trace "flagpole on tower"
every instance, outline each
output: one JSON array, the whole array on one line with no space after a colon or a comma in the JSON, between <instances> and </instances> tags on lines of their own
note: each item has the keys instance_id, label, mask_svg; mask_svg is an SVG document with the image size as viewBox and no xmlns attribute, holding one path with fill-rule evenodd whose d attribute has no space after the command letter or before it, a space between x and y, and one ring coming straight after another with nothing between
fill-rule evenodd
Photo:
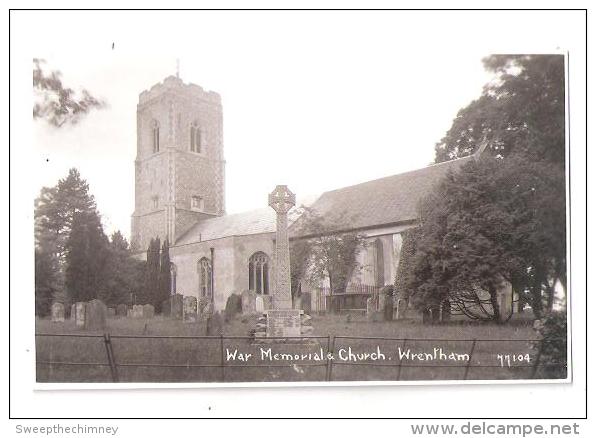
<instances>
[{"instance_id":1,"label":"flagpole on tower","mask_svg":"<svg viewBox=\"0 0 596 438\"><path fill-rule=\"evenodd\" d=\"M179 58L177 58L176 61L176 77L179 78L180 62Z\"/></svg>"}]
</instances>

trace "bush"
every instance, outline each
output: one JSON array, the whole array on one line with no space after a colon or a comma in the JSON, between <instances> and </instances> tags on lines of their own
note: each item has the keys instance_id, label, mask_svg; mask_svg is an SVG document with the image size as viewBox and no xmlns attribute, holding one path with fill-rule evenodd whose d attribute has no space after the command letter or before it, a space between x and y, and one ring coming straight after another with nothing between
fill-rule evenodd
<instances>
[{"instance_id":1,"label":"bush","mask_svg":"<svg viewBox=\"0 0 596 438\"><path fill-rule=\"evenodd\" d=\"M562 379L567 377L567 316L566 312L553 312L540 320L535 327L539 335L539 339L533 343L533 349L540 354L539 371L537 377Z\"/></svg>"}]
</instances>

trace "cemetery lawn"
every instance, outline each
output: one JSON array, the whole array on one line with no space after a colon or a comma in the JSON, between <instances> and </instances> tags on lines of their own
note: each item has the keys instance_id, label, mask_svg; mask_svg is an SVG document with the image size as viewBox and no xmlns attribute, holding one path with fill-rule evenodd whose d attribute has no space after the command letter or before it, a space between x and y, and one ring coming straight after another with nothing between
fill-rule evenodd
<instances>
[{"instance_id":1,"label":"cemetery lawn","mask_svg":"<svg viewBox=\"0 0 596 438\"><path fill-rule=\"evenodd\" d=\"M416 320L369 322L363 317L353 316L350 321L344 316L329 315L313 316L314 336L322 336L303 344L289 343L256 344L244 338L254 325L255 318L238 317L223 326L224 338L194 339L188 336L205 336L206 322L185 324L180 321L158 316L151 319L108 318L108 325L119 382L222 382L325 381L329 365L326 356L330 343L334 356L330 379L339 381L418 380L461 380L467 374L467 380L508 379L525 379L533 376L531 340L535 338L531 315L520 315L505 324L490 324L465 321L454 321L440 325L423 325ZM93 335L95 337L36 337L37 377L38 382L112 382L103 334L76 329L72 320L54 324L48 319L37 319L36 333ZM520 360L511 364L519 367L502 366L498 355ZM349 336L376 339L350 339ZM136 339L125 336L145 336ZM465 355L471 358L468 365Z\"/></svg>"}]
</instances>

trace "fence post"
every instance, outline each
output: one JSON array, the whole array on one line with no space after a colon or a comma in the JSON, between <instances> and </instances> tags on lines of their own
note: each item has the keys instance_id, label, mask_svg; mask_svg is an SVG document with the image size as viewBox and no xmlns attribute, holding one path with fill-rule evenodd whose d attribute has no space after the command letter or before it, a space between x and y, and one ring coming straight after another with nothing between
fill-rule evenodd
<instances>
[{"instance_id":1,"label":"fence post","mask_svg":"<svg viewBox=\"0 0 596 438\"><path fill-rule=\"evenodd\" d=\"M399 360L398 364L398 368L396 380L399 381L400 379L401 374L402 364L403 357L400 357ZM402 343L401 348L402 350L405 349L405 346L407 342L407 339L404 339ZM399 355L399 349L398 351L398 357Z\"/></svg>"},{"instance_id":2,"label":"fence post","mask_svg":"<svg viewBox=\"0 0 596 438\"><path fill-rule=\"evenodd\" d=\"M473 339L472 345L469 354L469 358L465 368L465 372L464 375L463 380L467 380L468 373L471 365L471 363L477 340L475 339Z\"/></svg>"},{"instance_id":3,"label":"fence post","mask_svg":"<svg viewBox=\"0 0 596 438\"><path fill-rule=\"evenodd\" d=\"M110 335L109 333L104 333L104 342L107 356L110 368L113 383L114 382L118 382L119 378L116 364L113 351Z\"/></svg>"},{"instance_id":4,"label":"fence post","mask_svg":"<svg viewBox=\"0 0 596 438\"><path fill-rule=\"evenodd\" d=\"M328 355L326 371L327 373L326 378L327 382L332 380L332 378L333 356L335 347L335 337L332 335L328 335L328 346L327 351ZM331 355L328 354L331 353Z\"/></svg>"},{"instance_id":5,"label":"fence post","mask_svg":"<svg viewBox=\"0 0 596 438\"><path fill-rule=\"evenodd\" d=\"M542 339L541 338L539 347L534 364L533 363L532 373L530 378L534 379L539 365L539 361L540 361L543 348L544 339Z\"/></svg>"},{"instance_id":6,"label":"fence post","mask_svg":"<svg viewBox=\"0 0 596 438\"><path fill-rule=\"evenodd\" d=\"M225 363L224 344L224 340L223 333L220 333L220 340L221 360L221 364L220 362L221 370L221 381L225 383Z\"/></svg>"}]
</instances>

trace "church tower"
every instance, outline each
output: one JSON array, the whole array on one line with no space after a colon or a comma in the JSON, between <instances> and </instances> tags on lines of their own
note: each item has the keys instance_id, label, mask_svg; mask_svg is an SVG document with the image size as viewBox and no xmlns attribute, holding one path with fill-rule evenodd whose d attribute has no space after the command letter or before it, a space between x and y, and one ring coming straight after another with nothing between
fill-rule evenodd
<instances>
[{"instance_id":1,"label":"church tower","mask_svg":"<svg viewBox=\"0 0 596 438\"><path fill-rule=\"evenodd\" d=\"M141 93L137 107L137 153L135 163L135 207L131 223L131 246L134 250L143 251L147 249L150 239L159 236L162 241L167 238L171 244L195 223L200 220L225 214L225 163L223 155L223 121L221 99L218 93L204 90L195 84L184 84L179 77L171 76L160 83Z\"/></svg>"}]
</instances>

